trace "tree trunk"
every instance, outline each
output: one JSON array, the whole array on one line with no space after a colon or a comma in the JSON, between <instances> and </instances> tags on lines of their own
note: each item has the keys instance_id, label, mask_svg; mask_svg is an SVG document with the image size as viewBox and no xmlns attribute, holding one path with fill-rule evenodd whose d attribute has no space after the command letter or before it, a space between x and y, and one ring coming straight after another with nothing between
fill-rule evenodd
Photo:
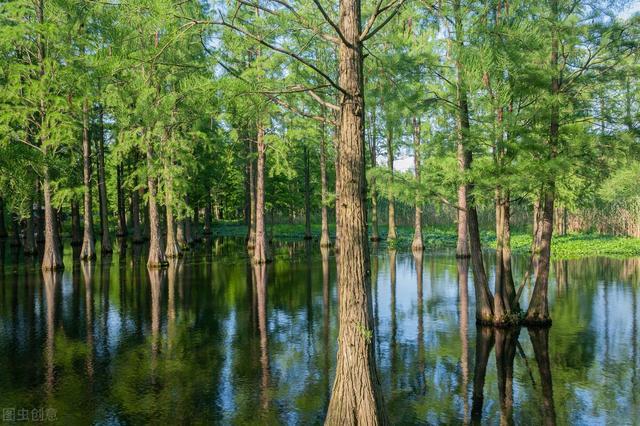
<instances>
[{"instance_id":1,"label":"tree trunk","mask_svg":"<svg viewBox=\"0 0 640 426\"><path fill-rule=\"evenodd\" d=\"M72 200L71 203L71 245L75 247L82 245L82 234L80 214L80 208L79 204L76 200Z\"/></svg>"},{"instance_id":2,"label":"tree trunk","mask_svg":"<svg viewBox=\"0 0 640 426\"><path fill-rule=\"evenodd\" d=\"M502 268L503 280L503 288L510 307L511 311L516 312L520 311L519 305L516 299L516 291L513 276L511 256L511 244L510 211L510 192L505 190L503 201L503 251L502 258L503 264Z\"/></svg>"},{"instance_id":3,"label":"tree trunk","mask_svg":"<svg viewBox=\"0 0 640 426\"><path fill-rule=\"evenodd\" d=\"M265 152L266 148L264 138L264 129L260 120L258 120L257 127L257 151L256 184L256 200L255 221L256 225L255 230L255 243L253 261L257 264L267 263L271 261L265 233L265 191L264 184Z\"/></svg>"},{"instance_id":4,"label":"tree trunk","mask_svg":"<svg viewBox=\"0 0 640 426\"><path fill-rule=\"evenodd\" d=\"M193 214L192 227L191 231L192 233L192 243L196 243L200 241L201 237L200 236L200 232L199 211L199 207L200 206L196 205L193 210Z\"/></svg>"},{"instance_id":5,"label":"tree trunk","mask_svg":"<svg viewBox=\"0 0 640 426\"><path fill-rule=\"evenodd\" d=\"M161 231L160 216L157 200L157 180L153 175L153 168L154 152L151 140L147 139L147 172L148 194L149 224L149 236L150 240L149 249L149 253L147 263L147 268L159 268L168 265L164 251L164 245L163 236Z\"/></svg>"},{"instance_id":6,"label":"tree trunk","mask_svg":"<svg viewBox=\"0 0 640 426\"><path fill-rule=\"evenodd\" d=\"M166 179L165 198L166 210L167 242L165 252L166 258L176 258L181 256L182 254L176 238L176 226L173 211L173 203L172 199L173 195L173 191L172 178L165 165Z\"/></svg>"},{"instance_id":7,"label":"tree trunk","mask_svg":"<svg viewBox=\"0 0 640 426\"><path fill-rule=\"evenodd\" d=\"M12 237L10 245L12 247L18 247L21 245L20 226L19 219L17 215L12 213L11 215L12 223Z\"/></svg>"},{"instance_id":8,"label":"tree trunk","mask_svg":"<svg viewBox=\"0 0 640 426\"><path fill-rule=\"evenodd\" d=\"M125 237L128 233L126 221L126 213L125 200L122 185L123 187L124 173L124 167L121 162L117 167L117 177L116 181L117 191L118 219L118 224L117 237Z\"/></svg>"},{"instance_id":9,"label":"tree trunk","mask_svg":"<svg viewBox=\"0 0 640 426\"><path fill-rule=\"evenodd\" d=\"M536 280L525 319L526 324L534 324L549 325L551 321L548 310L548 286L553 228L555 193L555 177L552 173L547 176L544 194L544 204L542 214L542 222L540 232L539 259L537 265ZM550 124L548 150L548 160L553 161L557 155L560 125L559 106L560 81L558 67L559 45L559 38L555 24L558 16L558 0L551 0L551 6L552 20L553 24L552 33L551 65L552 69L551 90L552 103L550 111Z\"/></svg>"},{"instance_id":10,"label":"tree trunk","mask_svg":"<svg viewBox=\"0 0 640 426\"><path fill-rule=\"evenodd\" d=\"M412 251L419 251L424 250L424 245L422 237L422 210L420 197L419 193L419 188L416 192L415 208L414 235L412 245ZM420 159L420 123L418 119L414 117L413 119L414 133L413 137L414 139L414 163L416 184L420 185L421 180Z\"/></svg>"},{"instance_id":11,"label":"tree trunk","mask_svg":"<svg viewBox=\"0 0 640 426\"><path fill-rule=\"evenodd\" d=\"M310 173L310 166L309 151L308 146L305 145L303 149L304 171L304 192L305 214L305 232L304 239L308 240L312 239L311 228L311 196Z\"/></svg>"},{"instance_id":12,"label":"tree trunk","mask_svg":"<svg viewBox=\"0 0 640 426\"><path fill-rule=\"evenodd\" d=\"M83 117L83 180L84 202L84 227L83 242L80 257L83 260L88 260L95 259L96 255L93 231L92 197L91 188L91 148L89 136L88 109L88 101L86 98L83 103L83 109L82 113Z\"/></svg>"},{"instance_id":13,"label":"tree trunk","mask_svg":"<svg viewBox=\"0 0 640 426\"><path fill-rule=\"evenodd\" d=\"M372 215L371 219L372 227L371 241L376 242L381 240L379 233L378 206L378 194L375 177L371 177L370 181L371 203L371 211ZM370 156L371 168L374 169L377 167L377 137L376 114L376 108L374 107L372 111L372 127L370 139Z\"/></svg>"},{"instance_id":14,"label":"tree trunk","mask_svg":"<svg viewBox=\"0 0 640 426\"><path fill-rule=\"evenodd\" d=\"M190 217L189 216L185 216L184 221L184 238L186 242L186 246L188 246L192 245L194 241L193 237L192 228L192 222ZM188 206L190 203L189 197L187 194L185 201Z\"/></svg>"},{"instance_id":15,"label":"tree trunk","mask_svg":"<svg viewBox=\"0 0 640 426\"><path fill-rule=\"evenodd\" d=\"M360 2L356 0L345 0L340 2L340 29L349 44L339 43L339 85L346 91L340 95L340 136L338 148L339 153L337 186L339 197L336 209L340 240L340 251L338 256L339 320L338 349L335 378L325 425L387 424L388 420L375 361L373 340L374 334L373 325L366 212L366 187L364 153L364 95L362 43L360 39Z\"/></svg>"},{"instance_id":16,"label":"tree trunk","mask_svg":"<svg viewBox=\"0 0 640 426\"><path fill-rule=\"evenodd\" d=\"M45 209L45 242L42 264L43 271L64 269L64 266L59 244L56 237L55 212L52 205L50 180L48 168L45 167L43 182L43 189Z\"/></svg>"},{"instance_id":17,"label":"tree trunk","mask_svg":"<svg viewBox=\"0 0 640 426\"><path fill-rule=\"evenodd\" d=\"M189 248L185 234L185 220L180 220L177 225L176 236L177 243L182 250L189 250Z\"/></svg>"},{"instance_id":18,"label":"tree trunk","mask_svg":"<svg viewBox=\"0 0 640 426\"><path fill-rule=\"evenodd\" d=\"M25 221L25 226L23 244L23 252L25 256L31 256L36 254L35 240L34 233L35 232L34 225L35 221L34 216L35 216L34 212L33 203L29 203L30 207L30 211L28 216Z\"/></svg>"},{"instance_id":19,"label":"tree trunk","mask_svg":"<svg viewBox=\"0 0 640 426\"><path fill-rule=\"evenodd\" d=\"M8 235L5 220L5 214L4 201L2 197L0 197L0 238L6 238Z\"/></svg>"},{"instance_id":20,"label":"tree trunk","mask_svg":"<svg viewBox=\"0 0 640 426\"><path fill-rule=\"evenodd\" d=\"M329 234L328 217L328 192L326 155L325 124L323 121L320 127L322 127L322 131L320 147L320 163L321 185L321 230L320 247L330 247L331 243Z\"/></svg>"},{"instance_id":21,"label":"tree trunk","mask_svg":"<svg viewBox=\"0 0 640 426\"><path fill-rule=\"evenodd\" d=\"M133 230L132 240L134 244L142 244L143 240L141 225L140 220L140 202L138 189L134 189L131 193L131 226Z\"/></svg>"},{"instance_id":22,"label":"tree trunk","mask_svg":"<svg viewBox=\"0 0 640 426\"><path fill-rule=\"evenodd\" d=\"M340 207L340 187L339 189L340 171L338 165L340 161L340 149L339 151L341 133L340 126L340 115L338 112L336 115L336 122L334 140L334 146L336 147L335 170L336 181L335 184L335 216L336 226L334 248L335 253L338 253L340 249L339 246L340 236L340 232L341 228L339 224L339 215L338 211ZM339 262L339 257L336 257L336 262Z\"/></svg>"},{"instance_id":23,"label":"tree trunk","mask_svg":"<svg viewBox=\"0 0 640 426\"><path fill-rule=\"evenodd\" d=\"M247 166L248 170L249 190L249 210L250 214L248 222L247 239L247 247L250 251L255 248L256 232L256 201L255 178L254 147L254 143L251 137L247 137L248 151Z\"/></svg>"},{"instance_id":24,"label":"tree trunk","mask_svg":"<svg viewBox=\"0 0 640 426\"><path fill-rule=\"evenodd\" d=\"M109 233L108 208L108 204L106 184L104 150L104 140L105 136L104 131L104 114L103 107L100 105L99 117L100 133L98 141L98 182L101 223L101 228L102 232L101 239L101 253L105 254L113 252Z\"/></svg>"},{"instance_id":25,"label":"tree trunk","mask_svg":"<svg viewBox=\"0 0 640 426\"><path fill-rule=\"evenodd\" d=\"M395 205L393 193L394 168L393 161L394 163L393 140L393 129L390 127L388 131L387 145L388 169L390 174L388 192L388 228L387 241L392 242L396 240L397 236L395 220ZM390 123L388 123L389 127Z\"/></svg>"},{"instance_id":26,"label":"tree trunk","mask_svg":"<svg viewBox=\"0 0 640 426\"><path fill-rule=\"evenodd\" d=\"M204 235L209 236L212 234L212 216L211 197L209 192L205 198L204 219Z\"/></svg>"},{"instance_id":27,"label":"tree trunk","mask_svg":"<svg viewBox=\"0 0 640 426\"><path fill-rule=\"evenodd\" d=\"M456 61L455 61L457 81L456 82L456 94L458 107L456 119L457 129L457 157L458 167L461 177L465 180L465 175L470 165L467 162L465 143L469 130L469 118L467 92L463 76L462 62L460 58L460 52L456 52ZM468 233L467 188L464 182L459 185L457 193L458 198L457 225L457 240L456 253L457 257L470 257ZM460 15L460 0L454 0L455 38L456 44L459 50L463 48L464 39L462 18Z\"/></svg>"}]
</instances>

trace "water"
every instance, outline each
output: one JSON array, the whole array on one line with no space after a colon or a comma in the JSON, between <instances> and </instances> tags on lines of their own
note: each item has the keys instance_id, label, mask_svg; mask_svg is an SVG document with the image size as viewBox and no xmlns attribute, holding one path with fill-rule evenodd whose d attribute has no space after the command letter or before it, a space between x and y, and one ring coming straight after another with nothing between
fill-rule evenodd
<instances>
[{"instance_id":1,"label":"water","mask_svg":"<svg viewBox=\"0 0 640 426\"><path fill-rule=\"evenodd\" d=\"M192 252L165 272L148 273L140 247L91 264L74 263L71 248L65 250L66 269L63 274L42 276L36 263L17 258L6 249L2 254L0 290L0 403L4 415L25 416L25 410L41 409L61 424L176 424L199 423L248 424L317 424L323 421L333 380L337 336L335 259L304 243L282 243L275 249L277 260L266 268L266 285L252 273L240 241L221 239ZM640 259L617 260L598 258L553 262L550 289L552 328L548 331L494 331L475 327L472 277L451 252L425 252L421 267L412 254L378 248L372 256L376 356L392 424L497 424L512 420L519 424L640 424L639 295ZM515 257L515 271L519 278L527 259ZM465 297L465 277L469 294Z\"/></svg>"}]
</instances>

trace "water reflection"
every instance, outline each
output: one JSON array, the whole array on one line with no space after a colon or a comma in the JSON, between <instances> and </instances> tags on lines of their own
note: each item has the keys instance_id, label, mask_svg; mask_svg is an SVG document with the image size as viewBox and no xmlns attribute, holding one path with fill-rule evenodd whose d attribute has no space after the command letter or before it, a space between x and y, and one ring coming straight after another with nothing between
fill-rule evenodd
<instances>
[{"instance_id":1,"label":"water reflection","mask_svg":"<svg viewBox=\"0 0 640 426\"><path fill-rule=\"evenodd\" d=\"M71 249L65 252L65 263L71 266L62 274L42 273L32 259L15 263L7 243L0 274L0 363L11 368L0 369L0 406L50 406L57 409L61 424L92 423L131 423L322 424L334 375L337 332L337 298L334 256L330 249L318 250L314 245L274 243L275 264L255 267L242 255L244 242L232 240L206 241L163 271L146 269L144 246L132 244L95 263L75 261ZM393 424L567 424L612 423L640 416L638 378L638 291L640 260L591 259L555 261L550 289L550 309L555 322L551 330L499 330L474 327L473 285L468 262L447 252L416 254L373 246L371 261L375 354ZM515 279L521 278L528 259L514 256Z\"/></svg>"}]
</instances>

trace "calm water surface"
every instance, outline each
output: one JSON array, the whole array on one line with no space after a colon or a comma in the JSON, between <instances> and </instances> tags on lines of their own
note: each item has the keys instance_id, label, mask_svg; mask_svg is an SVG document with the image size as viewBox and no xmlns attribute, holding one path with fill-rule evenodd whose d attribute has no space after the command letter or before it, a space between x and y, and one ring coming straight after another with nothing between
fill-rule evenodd
<instances>
[{"instance_id":1,"label":"calm water surface","mask_svg":"<svg viewBox=\"0 0 640 426\"><path fill-rule=\"evenodd\" d=\"M277 259L273 264L253 272L239 240L217 240L201 246L165 271L147 272L144 249L132 247L91 264L74 262L71 248L65 248L65 273L41 275L37 263L17 257L4 246L0 266L0 407L16 409L53 408L59 424L175 424L198 423L249 424L317 424L323 421L333 379L337 337L335 255L320 253L315 244L281 243L275 249ZM496 424L513 420L518 424L640 424L639 297L640 259L617 260L598 258L553 262L550 289L552 327L548 332L537 330L496 331L475 328L472 275L466 262L456 260L452 252L426 252L421 260L406 252L393 252L373 247L372 262L376 357L392 424ZM516 277L521 276L525 258L515 258Z\"/></svg>"}]
</instances>

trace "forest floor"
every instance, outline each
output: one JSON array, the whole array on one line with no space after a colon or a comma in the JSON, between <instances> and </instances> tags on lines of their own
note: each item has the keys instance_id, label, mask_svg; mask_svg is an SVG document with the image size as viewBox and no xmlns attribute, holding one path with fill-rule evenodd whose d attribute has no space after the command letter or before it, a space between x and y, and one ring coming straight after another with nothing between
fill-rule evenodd
<instances>
[{"instance_id":1,"label":"forest floor","mask_svg":"<svg viewBox=\"0 0 640 426\"><path fill-rule=\"evenodd\" d=\"M584 233L563 235L554 235L552 245L552 257L557 258L574 258L590 256L621 257L629 257L640 256L640 238ZM452 228L442 228L424 227L423 232L423 240L427 248L455 248L457 239L456 230ZM267 234L271 239L284 240L298 240L304 238L304 224L276 224L267 226ZM246 228L243 224L233 223L219 223L214 226L214 234L219 236L240 237L246 236ZM525 253L530 251L532 238L529 231L519 231L515 230L512 234L512 250L516 252ZM410 248L413 237L413 227L397 227L398 240L392 245L398 248ZM485 247L495 248L495 233L484 231L482 235L482 241ZM320 236L320 225L312 225L312 235L314 240L318 240ZM387 231L386 226L380 226L380 234L385 243ZM330 226L330 233L333 239L335 235L335 226Z\"/></svg>"}]
</instances>

